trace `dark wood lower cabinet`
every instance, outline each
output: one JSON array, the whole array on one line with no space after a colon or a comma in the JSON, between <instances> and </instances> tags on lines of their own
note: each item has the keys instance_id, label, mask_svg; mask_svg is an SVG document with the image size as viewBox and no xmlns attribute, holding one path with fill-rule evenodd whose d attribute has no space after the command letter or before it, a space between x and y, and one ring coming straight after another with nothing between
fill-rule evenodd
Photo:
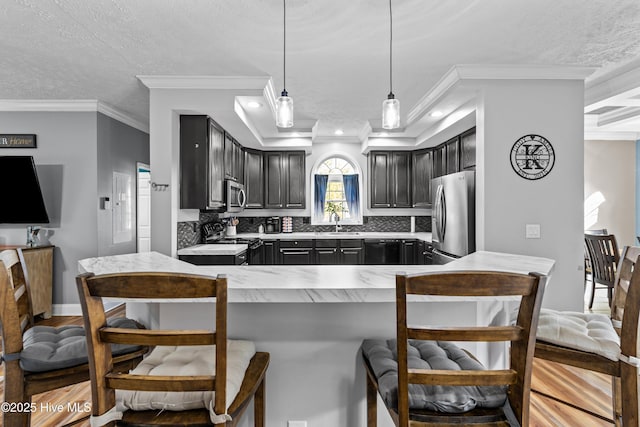
<instances>
[{"instance_id":1,"label":"dark wood lower cabinet","mask_svg":"<svg viewBox=\"0 0 640 427\"><path fill-rule=\"evenodd\" d=\"M401 263L404 265L413 265L418 264L418 260L417 253L418 249L417 240L403 240L401 248Z\"/></svg>"},{"instance_id":2,"label":"dark wood lower cabinet","mask_svg":"<svg viewBox=\"0 0 640 427\"><path fill-rule=\"evenodd\" d=\"M313 240L281 240L279 243L279 256L280 264L285 265L308 265L313 264L315 260L314 257Z\"/></svg>"},{"instance_id":3,"label":"dark wood lower cabinet","mask_svg":"<svg viewBox=\"0 0 640 427\"><path fill-rule=\"evenodd\" d=\"M338 243L336 239L319 240L315 240L315 264L322 265L335 265L340 264L338 249Z\"/></svg>"},{"instance_id":4,"label":"dark wood lower cabinet","mask_svg":"<svg viewBox=\"0 0 640 427\"><path fill-rule=\"evenodd\" d=\"M278 240L263 240L263 257L264 255L263 261L264 265L273 265L278 264Z\"/></svg>"},{"instance_id":5,"label":"dark wood lower cabinet","mask_svg":"<svg viewBox=\"0 0 640 427\"><path fill-rule=\"evenodd\" d=\"M340 240L339 259L339 265L355 265L364 264L364 249L363 240L358 240L344 239Z\"/></svg>"}]
</instances>

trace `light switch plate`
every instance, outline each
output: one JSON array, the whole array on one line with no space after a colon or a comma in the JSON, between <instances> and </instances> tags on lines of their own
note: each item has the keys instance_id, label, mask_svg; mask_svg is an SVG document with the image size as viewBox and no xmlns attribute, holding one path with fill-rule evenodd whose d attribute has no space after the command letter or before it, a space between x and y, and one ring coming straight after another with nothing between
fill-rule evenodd
<instances>
[{"instance_id":1,"label":"light switch plate","mask_svg":"<svg viewBox=\"0 0 640 427\"><path fill-rule=\"evenodd\" d=\"M288 421L288 423L287 427L307 427L307 421Z\"/></svg>"},{"instance_id":2,"label":"light switch plate","mask_svg":"<svg viewBox=\"0 0 640 427\"><path fill-rule=\"evenodd\" d=\"M541 231L540 224L526 224L525 238L530 239L540 239L541 237Z\"/></svg>"}]
</instances>

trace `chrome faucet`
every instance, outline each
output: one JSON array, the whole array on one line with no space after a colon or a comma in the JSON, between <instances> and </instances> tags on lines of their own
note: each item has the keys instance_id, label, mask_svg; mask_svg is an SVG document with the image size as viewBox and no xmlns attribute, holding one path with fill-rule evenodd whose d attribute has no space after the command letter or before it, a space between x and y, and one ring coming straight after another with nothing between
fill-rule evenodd
<instances>
[{"instance_id":1,"label":"chrome faucet","mask_svg":"<svg viewBox=\"0 0 640 427\"><path fill-rule=\"evenodd\" d=\"M333 214L336 225L335 226L335 232L339 232L340 231L342 227L339 223L340 218L337 213L334 212Z\"/></svg>"}]
</instances>

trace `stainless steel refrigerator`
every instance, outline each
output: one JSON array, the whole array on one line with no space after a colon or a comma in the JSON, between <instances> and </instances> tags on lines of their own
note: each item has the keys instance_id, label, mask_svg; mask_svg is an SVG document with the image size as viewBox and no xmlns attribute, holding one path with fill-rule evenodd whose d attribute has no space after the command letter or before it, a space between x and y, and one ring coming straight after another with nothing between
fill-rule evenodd
<instances>
[{"instance_id":1,"label":"stainless steel refrigerator","mask_svg":"<svg viewBox=\"0 0 640 427\"><path fill-rule=\"evenodd\" d=\"M433 264L445 264L475 251L475 171L464 171L435 178L431 180L432 207L432 228Z\"/></svg>"}]
</instances>

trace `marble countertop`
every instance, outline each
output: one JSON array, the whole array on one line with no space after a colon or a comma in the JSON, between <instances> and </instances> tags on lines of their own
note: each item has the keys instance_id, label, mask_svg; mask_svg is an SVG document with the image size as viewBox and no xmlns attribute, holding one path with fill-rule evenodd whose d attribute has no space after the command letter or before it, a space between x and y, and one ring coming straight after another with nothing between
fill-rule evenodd
<instances>
[{"instance_id":1,"label":"marble countertop","mask_svg":"<svg viewBox=\"0 0 640 427\"><path fill-rule=\"evenodd\" d=\"M294 232L292 233L275 233L271 234L263 233L246 233L238 234L231 237L240 238L258 238L264 240L286 240L309 239L416 239L431 242L432 236L431 232L340 232Z\"/></svg>"},{"instance_id":2,"label":"marble countertop","mask_svg":"<svg viewBox=\"0 0 640 427\"><path fill-rule=\"evenodd\" d=\"M177 251L177 255L231 255L235 256L248 250L248 244L200 244L197 245L181 249Z\"/></svg>"},{"instance_id":3,"label":"marble countertop","mask_svg":"<svg viewBox=\"0 0 640 427\"><path fill-rule=\"evenodd\" d=\"M79 261L79 271L101 274L136 271L161 271L211 275L227 275L229 287L228 296L229 303L306 303L395 302L395 275L402 272L408 274L442 270L483 270L506 271L521 273L536 272L548 275L552 272L555 261L545 258L480 251L445 265L404 265L384 266L380 265L306 266L196 266L156 252L119 255L84 259ZM447 297L424 297L429 301L457 301L466 299ZM149 298L146 302L155 302Z\"/></svg>"}]
</instances>

